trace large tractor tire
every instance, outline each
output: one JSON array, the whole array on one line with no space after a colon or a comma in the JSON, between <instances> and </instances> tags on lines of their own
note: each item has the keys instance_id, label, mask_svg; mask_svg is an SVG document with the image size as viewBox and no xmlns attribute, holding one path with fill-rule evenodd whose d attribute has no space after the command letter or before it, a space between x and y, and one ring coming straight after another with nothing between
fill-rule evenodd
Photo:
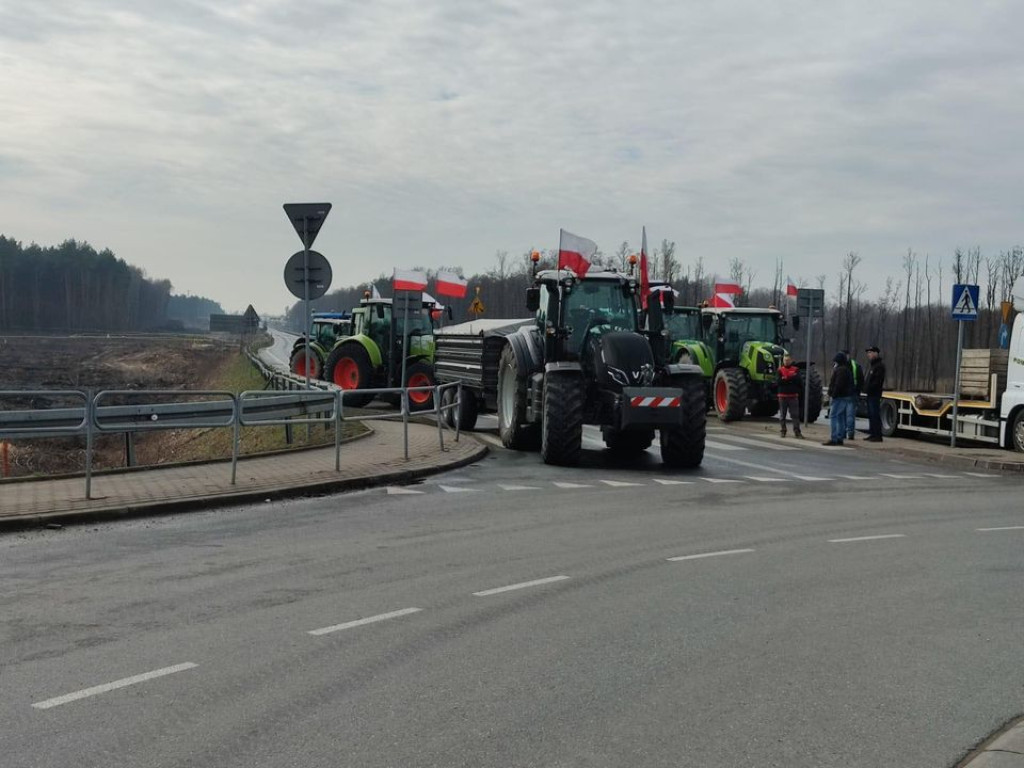
<instances>
[{"instance_id":1,"label":"large tractor tire","mask_svg":"<svg viewBox=\"0 0 1024 768\"><path fill-rule=\"evenodd\" d=\"M539 424L527 423L527 410L528 372L520 370L513 350L510 344L506 344L500 356L498 373L497 412L500 436L504 447L515 450L537 450L540 446L540 433Z\"/></svg>"},{"instance_id":2,"label":"large tractor tire","mask_svg":"<svg viewBox=\"0 0 1024 768\"><path fill-rule=\"evenodd\" d=\"M293 351L290 360L290 369L293 374L300 377L305 377L306 373L306 353L307 349L305 345L301 345ZM308 350L309 370L309 379L316 380L322 377L324 365L324 361L317 350L311 346Z\"/></svg>"},{"instance_id":3,"label":"large tractor tire","mask_svg":"<svg viewBox=\"0 0 1024 768\"><path fill-rule=\"evenodd\" d=\"M344 390L343 405L358 408L367 406L373 400L374 394L359 393L356 390L372 387L372 368L369 356L363 347L356 343L347 343L334 348L328 356L325 368L327 380Z\"/></svg>"},{"instance_id":4,"label":"large tractor tire","mask_svg":"<svg viewBox=\"0 0 1024 768\"><path fill-rule=\"evenodd\" d=\"M654 443L654 430L622 430L607 428L602 431L605 444L613 453L625 457L632 457L643 453Z\"/></svg>"},{"instance_id":5,"label":"large tractor tire","mask_svg":"<svg viewBox=\"0 0 1024 768\"><path fill-rule=\"evenodd\" d=\"M680 407L683 409L683 423L679 426L660 429L660 438L662 461L666 466L674 468L695 468L701 465L705 451L707 412L705 399L706 395L706 387L703 378L686 378L681 384L683 395Z\"/></svg>"},{"instance_id":6,"label":"large tractor tire","mask_svg":"<svg viewBox=\"0 0 1024 768\"><path fill-rule=\"evenodd\" d=\"M764 400L756 403L750 407L750 415L757 417L772 417L778 413L779 407L777 400Z\"/></svg>"},{"instance_id":7,"label":"large tractor tire","mask_svg":"<svg viewBox=\"0 0 1024 768\"><path fill-rule=\"evenodd\" d=\"M809 390L809 395L808 419L809 423L814 423L820 416L823 406L823 386L820 374L815 367L808 366L806 375L808 376ZM802 399L801 397L801 410L800 415L803 419L804 413Z\"/></svg>"},{"instance_id":8,"label":"large tractor tire","mask_svg":"<svg viewBox=\"0 0 1024 768\"><path fill-rule=\"evenodd\" d=\"M746 410L748 397L748 385L745 371L738 368L722 368L715 376L713 388L713 397L715 410L720 420L727 422L741 419L744 415Z\"/></svg>"},{"instance_id":9,"label":"large tractor tire","mask_svg":"<svg viewBox=\"0 0 1024 768\"><path fill-rule=\"evenodd\" d=\"M544 384L541 435L541 456L545 463L564 466L576 466L581 458L584 399L584 393L580 377L574 373L569 374L546 374Z\"/></svg>"},{"instance_id":10,"label":"large tractor tire","mask_svg":"<svg viewBox=\"0 0 1024 768\"><path fill-rule=\"evenodd\" d=\"M407 365L405 386L409 388L418 387L434 387L436 383L434 376L433 366L428 363L420 361ZM428 390L410 391L408 394L410 411L421 411L433 408L434 393L432 389Z\"/></svg>"}]
</instances>

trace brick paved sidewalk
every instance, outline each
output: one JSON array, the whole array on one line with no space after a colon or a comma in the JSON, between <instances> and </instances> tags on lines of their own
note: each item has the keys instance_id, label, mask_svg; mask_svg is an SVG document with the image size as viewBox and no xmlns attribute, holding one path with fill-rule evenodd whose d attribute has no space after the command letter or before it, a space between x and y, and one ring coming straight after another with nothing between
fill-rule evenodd
<instances>
[{"instance_id":1,"label":"brick paved sidewalk","mask_svg":"<svg viewBox=\"0 0 1024 768\"><path fill-rule=\"evenodd\" d=\"M230 462L225 462L95 475L92 484L92 500L85 500L85 481L82 477L0 484L0 525L4 527L164 512L213 506L311 492L337 491L403 481L470 463L485 454L486 448L466 435L456 444L453 433L445 432L445 453L440 453L436 426L412 423L409 427L409 461L403 460L402 423L376 421L372 435L341 445L341 472L334 472L334 447L238 460L237 485L230 485Z\"/></svg>"}]
</instances>

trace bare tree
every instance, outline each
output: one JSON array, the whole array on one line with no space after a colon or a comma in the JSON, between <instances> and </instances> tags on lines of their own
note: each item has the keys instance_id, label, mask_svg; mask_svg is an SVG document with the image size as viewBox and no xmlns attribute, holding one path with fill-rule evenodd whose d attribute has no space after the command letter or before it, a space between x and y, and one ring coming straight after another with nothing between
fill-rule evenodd
<instances>
[{"instance_id":1,"label":"bare tree","mask_svg":"<svg viewBox=\"0 0 1024 768\"><path fill-rule=\"evenodd\" d=\"M854 289L854 279L853 275L855 270L861 261L861 257L856 252L850 251L844 259L842 266L845 279L846 297L845 349L852 350L853 346L852 333L853 301Z\"/></svg>"}]
</instances>

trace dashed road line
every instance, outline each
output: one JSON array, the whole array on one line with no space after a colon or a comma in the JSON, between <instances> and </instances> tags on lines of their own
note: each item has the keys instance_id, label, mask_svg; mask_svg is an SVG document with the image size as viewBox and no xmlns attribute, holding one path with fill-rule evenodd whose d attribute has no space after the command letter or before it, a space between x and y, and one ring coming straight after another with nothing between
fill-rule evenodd
<instances>
[{"instance_id":1,"label":"dashed road line","mask_svg":"<svg viewBox=\"0 0 1024 768\"><path fill-rule=\"evenodd\" d=\"M411 607L343 623L308 631L309 635L320 636L347 629L366 625L420 612L420 608Z\"/></svg>"},{"instance_id":2,"label":"dashed road line","mask_svg":"<svg viewBox=\"0 0 1024 768\"><path fill-rule=\"evenodd\" d=\"M745 476L747 479L758 482L766 483L787 482L787 478L773 477L751 476Z\"/></svg>"},{"instance_id":3,"label":"dashed road line","mask_svg":"<svg viewBox=\"0 0 1024 768\"><path fill-rule=\"evenodd\" d=\"M538 586L561 581L571 578L565 574L556 576L539 579L476 592L472 595L479 597L489 596L516 590Z\"/></svg>"},{"instance_id":4,"label":"dashed road line","mask_svg":"<svg viewBox=\"0 0 1024 768\"><path fill-rule=\"evenodd\" d=\"M714 484L733 483L742 483L743 481L734 479L714 478L704 477L700 479L706 482Z\"/></svg>"},{"instance_id":5,"label":"dashed road line","mask_svg":"<svg viewBox=\"0 0 1024 768\"><path fill-rule=\"evenodd\" d=\"M188 662L159 669L81 690L32 704L33 708L44 710L71 702L162 677L197 667L195 663Z\"/></svg>"},{"instance_id":6,"label":"dashed road line","mask_svg":"<svg viewBox=\"0 0 1024 768\"><path fill-rule=\"evenodd\" d=\"M536 486L509 484L500 484L499 482L498 487L506 491L540 490L540 487Z\"/></svg>"},{"instance_id":7,"label":"dashed road line","mask_svg":"<svg viewBox=\"0 0 1024 768\"><path fill-rule=\"evenodd\" d=\"M686 481L667 479L654 478L654 482L663 485L680 485L693 484L693 481Z\"/></svg>"},{"instance_id":8,"label":"dashed road line","mask_svg":"<svg viewBox=\"0 0 1024 768\"><path fill-rule=\"evenodd\" d=\"M1006 531L1011 530L1024 530L1024 526L1004 526L1000 527L978 528L975 531L982 532Z\"/></svg>"},{"instance_id":9,"label":"dashed road line","mask_svg":"<svg viewBox=\"0 0 1024 768\"><path fill-rule=\"evenodd\" d=\"M452 486L439 484L438 487L443 491L447 493L474 493L479 492L479 489L459 486Z\"/></svg>"},{"instance_id":10,"label":"dashed road line","mask_svg":"<svg viewBox=\"0 0 1024 768\"><path fill-rule=\"evenodd\" d=\"M880 473L880 476L895 479L924 479L924 475L906 474Z\"/></svg>"},{"instance_id":11,"label":"dashed road line","mask_svg":"<svg viewBox=\"0 0 1024 768\"><path fill-rule=\"evenodd\" d=\"M802 449L796 445L784 444L780 444L763 440L737 436L731 434L718 436L724 439L746 446L750 446L775 451L798 451Z\"/></svg>"},{"instance_id":12,"label":"dashed road line","mask_svg":"<svg viewBox=\"0 0 1024 768\"><path fill-rule=\"evenodd\" d=\"M799 479L808 482L817 482L826 481L830 479L826 477L808 476L798 475L792 475L797 479Z\"/></svg>"},{"instance_id":13,"label":"dashed road line","mask_svg":"<svg viewBox=\"0 0 1024 768\"><path fill-rule=\"evenodd\" d=\"M569 482L558 482L556 481L552 484L558 488L567 489L594 488L594 486L589 484L585 484Z\"/></svg>"},{"instance_id":14,"label":"dashed road line","mask_svg":"<svg viewBox=\"0 0 1024 768\"><path fill-rule=\"evenodd\" d=\"M425 491L411 489L395 486L387 486L386 491L387 495L414 495L423 494Z\"/></svg>"},{"instance_id":15,"label":"dashed road line","mask_svg":"<svg viewBox=\"0 0 1024 768\"><path fill-rule=\"evenodd\" d=\"M711 440L705 440L705 446L716 450L731 451L745 451L750 450L745 447Z\"/></svg>"},{"instance_id":16,"label":"dashed road line","mask_svg":"<svg viewBox=\"0 0 1024 768\"><path fill-rule=\"evenodd\" d=\"M899 538L907 537L905 534L886 534L884 535L877 535L845 538L833 539L827 541L830 543L849 543L865 541Z\"/></svg>"},{"instance_id":17,"label":"dashed road line","mask_svg":"<svg viewBox=\"0 0 1024 768\"><path fill-rule=\"evenodd\" d=\"M600 480L600 482L607 485L611 487L638 487L644 484L639 483L622 481L612 480Z\"/></svg>"},{"instance_id":18,"label":"dashed road line","mask_svg":"<svg viewBox=\"0 0 1024 768\"><path fill-rule=\"evenodd\" d=\"M840 478L858 481L864 481L877 479L873 476L849 475L839 475Z\"/></svg>"},{"instance_id":19,"label":"dashed road line","mask_svg":"<svg viewBox=\"0 0 1024 768\"><path fill-rule=\"evenodd\" d=\"M673 557L667 558L667 561L674 562L700 559L739 554L755 552L755 549L735 549L730 550L711 552L682 556Z\"/></svg>"},{"instance_id":20,"label":"dashed road line","mask_svg":"<svg viewBox=\"0 0 1024 768\"><path fill-rule=\"evenodd\" d=\"M963 474L974 477L985 478L991 478L1000 477L1000 475L987 473L969 472L964 472Z\"/></svg>"}]
</instances>

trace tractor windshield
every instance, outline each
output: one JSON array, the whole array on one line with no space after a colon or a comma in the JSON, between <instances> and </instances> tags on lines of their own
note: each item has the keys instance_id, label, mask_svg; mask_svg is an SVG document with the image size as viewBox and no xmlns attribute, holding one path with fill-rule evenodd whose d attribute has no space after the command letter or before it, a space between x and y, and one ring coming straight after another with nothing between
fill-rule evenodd
<instances>
[{"instance_id":1,"label":"tractor windshield","mask_svg":"<svg viewBox=\"0 0 1024 768\"><path fill-rule=\"evenodd\" d=\"M698 311L677 310L666 314L665 321L669 336L673 341L686 340L697 340L701 338L702 334L700 315Z\"/></svg>"},{"instance_id":2,"label":"tractor windshield","mask_svg":"<svg viewBox=\"0 0 1024 768\"><path fill-rule=\"evenodd\" d=\"M737 358L745 342L766 342L775 344L779 343L778 315L771 313L760 314L746 313L725 313L722 318L723 322L723 339L726 356Z\"/></svg>"},{"instance_id":3,"label":"tractor windshield","mask_svg":"<svg viewBox=\"0 0 1024 768\"><path fill-rule=\"evenodd\" d=\"M636 307L632 296L626 294L619 280L581 280L564 298L565 321L572 329L569 345L571 352L578 354L583 344L587 331L591 329L637 331Z\"/></svg>"}]
</instances>

